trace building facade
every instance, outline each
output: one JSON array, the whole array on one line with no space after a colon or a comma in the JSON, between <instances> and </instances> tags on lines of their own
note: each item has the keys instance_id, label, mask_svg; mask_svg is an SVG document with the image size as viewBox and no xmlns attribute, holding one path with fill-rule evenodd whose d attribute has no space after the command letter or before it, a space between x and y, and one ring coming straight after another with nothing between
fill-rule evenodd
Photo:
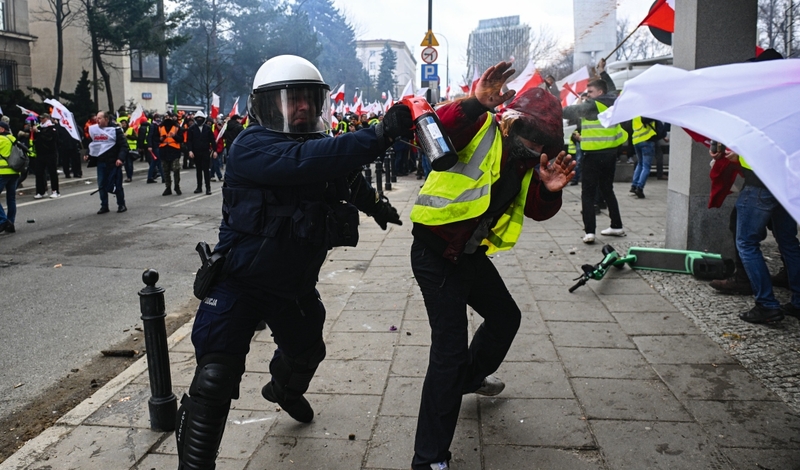
<instances>
[{"instance_id":1,"label":"building facade","mask_svg":"<svg viewBox=\"0 0 800 470\"><path fill-rule=\"evenodd\" d=\"M480 73L501 61L509 61L513 58L517 64L527 64L530 56L530 26L526 24L520 24L519 15L489 19L480 20L478 27L470 33L467 51L467 64L468 74L474 75L476 70Z\"/></svg>"},{"instance_id":2,"label":"building facade","mask_svg":"<svg viewBox=\"0 0 800 470\"><path fill-rule=\"evenodd\" d=\"M168 102L167 72L165 58L151 55L141 55L134 51L128 51L120 56L106 56L105 60L111 65L106 67L111 79L111 88L115 108L141 103L144 109L163 112L167 110L164 104ZM57 32L53 15L49 11L48 0L28 0L31 18L30 29L32 34L37 37L31 48L32 83L34 87L53 89L55 81L57 57ZM96 72L91 55L89 34L82 22L78 21L63 29L64 52L61 87L62 91L73 92L84 69L89 72L89 79L102 82L100 74ZM99 110L109 110L109 105L105 90L99 89L97 93L97 105Z\"/></svg>"},{"instance_id":3,"label":"building facade","mask_svg":"<svg viewBox=\"0 0 800 470\"><path fill-rule=\"evenodd\" d=\"M616 46L617 39L616 35L617 11L616 0L573 0L573 13L575 41L573 64L574 71L585 65L594 66L599 59L608 55Z\"/></svg>"},{"instance_id":4,"label":"building facade","mask_svg":"<svg viewBox=\"0 0 800 470\"><path fill-rule=\"evenodd\" d=\"M31 43L37 39L30 34L29 23L28 0L0 0L0 90L8 90L21 89L27 93L27 88L32 85L31 61Z\"/></svg>"},{"instance_id":5,"label":"building facade","mask_svg":"<svg viewBox=\"0 0 800 470\"><path fill-rule=\"evenodd\" d=\"M356 53L358 58L364 66L373 82L377 79L379 73L383 50L386 44L395 52L397 59L394 71L394 78L397 85L395 90L391 90L395 99L398 99L398 94L402 92L410 79L416 84L416 67L417 63L411 51L405 42L385 39L376 39L374 40L364 40L356 41Z\"/></svg>"}]
</instances>

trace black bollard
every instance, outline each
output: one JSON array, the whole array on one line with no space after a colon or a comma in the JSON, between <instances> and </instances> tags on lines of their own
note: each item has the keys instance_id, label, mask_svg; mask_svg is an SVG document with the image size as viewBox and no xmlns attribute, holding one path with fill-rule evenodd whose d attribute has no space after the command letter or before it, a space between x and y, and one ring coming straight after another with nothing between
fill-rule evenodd
<instances>
[{"instance_id":1,"label":"black bollard","mask_svg":"<svg viewBox=\"0 0 800 470\"><path fill-rule=\"evenodd\" d=\"M396 158L396 153L394 147L389 147L386 153L386 157L389 162L389 166L391 176L390 180L392 184L397 182L397 167L395 166ZM385 189L391 190L391 185Z\"/></svg>"},{"instance_id":2,"label":"black bollard","mask_svg":"<svg viewBox=\"0 0 800 470\"><path fill-rule=\"evenodd\" d=\"M388 191L392 190L392 184L391 186L393 176L392 173L393 160L391 157L390 153L387 152L383 157L384 163L384 168L385 176L384 174L385 181L385 185L384 189Z\"/></svg>"},{"instance_id":3,"label":"black bollard","mask_svg":"<svg viewBox=\"0 0 800 470\"><path fill-rule=\"evenodd\" d=\"M177 408L177 400L172 390L170 367L165 322L165 312L164 289L155 286L159 278L158 271L149 268L143 273L142 278L147 287L139 291L141 316L143 323L148 368L152 397L148 400L151 429L155 431L169 432L174 431Z\"/></svg>"},{"instance_id":4,"label":"black bollard","mask_svg":"<svg viewBox=\"0 0 800 470\"><path fill-rule=\"evenodd\" d=\"M363 168L363 174L367 182L371 187L372 184L372 173L370 165L364 165Z\"/></svg>"},{"instance_id":5,"label":"black bollard","mask_svg":"<svg viewBox=\"0 0 800 470\"><path fill-rule=\"evenodd\" d=\"M375 165L375 173L376 183L375 187L377 191L381 196L383 195L382 184L383 167L382 156L376 160Z\"/></svg>"}]
</instances>

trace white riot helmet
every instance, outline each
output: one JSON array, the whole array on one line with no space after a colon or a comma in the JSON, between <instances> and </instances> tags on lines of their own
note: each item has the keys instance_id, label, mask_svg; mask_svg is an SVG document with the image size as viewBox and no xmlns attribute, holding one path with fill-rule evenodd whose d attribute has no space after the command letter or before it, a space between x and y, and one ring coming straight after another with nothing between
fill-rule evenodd
<instances>
[{"instance_id":1,"label":"white riot helmet","mask_svg":"<svg viewBox=\"0 0 800 470\"><path fill-rule=\"evenodd\" d=\"M291 55L281 55L268 60L260 67L255 76L251 94L248 100L248 114L263 127L279 132L293 134L305 134L327 132L330 128L330 87L326 84L317 68L309 61L300 57Z\"/></svg>"}]
</instances>

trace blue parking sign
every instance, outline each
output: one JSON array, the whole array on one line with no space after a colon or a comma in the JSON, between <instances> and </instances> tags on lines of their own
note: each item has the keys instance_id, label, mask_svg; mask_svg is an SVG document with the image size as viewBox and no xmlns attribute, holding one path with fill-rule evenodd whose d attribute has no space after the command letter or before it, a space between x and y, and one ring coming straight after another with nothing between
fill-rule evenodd
<instances>
[{"instance_id":1,"label":"blue parking sign","mask_svg":"<svg viewBox=\"0 0 800 470\"><path fill-rule=\"evenodd\" d=\"M438 81L438 64L422 64L421 69L421 81Z\"/></svg>"}]
</instances>

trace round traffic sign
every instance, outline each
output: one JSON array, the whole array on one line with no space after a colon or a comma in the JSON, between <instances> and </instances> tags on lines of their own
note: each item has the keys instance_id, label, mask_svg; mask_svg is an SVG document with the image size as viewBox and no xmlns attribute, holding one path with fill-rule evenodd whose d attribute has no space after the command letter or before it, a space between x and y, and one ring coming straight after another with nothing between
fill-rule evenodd
<instances>
[{"instance_id":1,"label":"round traffic sign","mask_svg":"<svg viewBox=\"0 0 800 470\"><path fill-rule=\"evenodd\" d=\"M427 64L431 64L435 62L438 57L438 53L434 47L428 46L423 49L421 53L421 57L423 61Z\"/></svg>"}]
</instances>

